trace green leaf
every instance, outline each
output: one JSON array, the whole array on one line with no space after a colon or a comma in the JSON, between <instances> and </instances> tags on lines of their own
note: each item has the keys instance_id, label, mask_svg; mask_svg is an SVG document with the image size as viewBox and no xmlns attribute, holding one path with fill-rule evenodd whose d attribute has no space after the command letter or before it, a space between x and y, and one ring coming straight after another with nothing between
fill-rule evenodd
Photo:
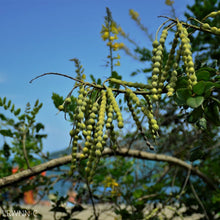
<instances>
[{"instance_id":1,"label":"green leaf","mask_svg":"<svg viewBox=\"0 0 220 220\"><path fill-rule=\"evenodd\" d=\"M216 102L214 102L210 104L206 107L204 112L205 112L206 117L216 125L219 126L220 124L220 117L218 103Z\"/></svg>"},{"instance_id":2,"label":"green leaf","mask_svg":"<svg viewBox=\"0 0 220 220\"><path fill-rule=\"evenodd\" d=\"M197 107L199 108L196 108L191 112L187 118L188 122L190 123L194 123L199 120L200 117L201 119L203 112L203 111L201 107Z\"/></svg>"},{"instance_id":3,"label":"green leaf","mask_svg":"<svg viewBox=\"0 0 220 220\"><path fill-rule=\"evenodd\" d=\"M200 106L203 102L204 101L204 97L202 96L199 96L195 97L189 97L186 102L189 107L196 108Z\"/></svg>"},{"instance_id":4,"label":"green leaf","mask_svg":"<svg viewBox=\"0 0 220 220\"><path fill-rule=\"evenodd\" d=\"M193 87L193 92L197 94L198 95L206 94L204 95L207 97L209 97L211 93L211 90L215 87L219 88L218 87L219 85L215 83L208 81L201 81L199 82L195 85Z\"/></svg>"},{"instance_id":5,"label":"green leaf","mask_svg":"<svg viewBox=\"0 0 220 220\"><path fill-rule=\"evenodd\" d=\"M113 71L111 77L111 78L122 79L122 76L120 75L115 71Z\"/></svg>"},{"instance_id":6,"label":"green leaf","mask_svg":"<svg viewBox=\"0 0 220 220\"><path fill-rule=\"evenodd\" d=\"M96 82L96 80L92 74L90 74L90 77L93 82Z\"/></svg>"},{"instance_id":7,"label":"green leaf","mask_svg":"<svg viewBox=\"0 0 220 220\"><path fill-rule=\"evenodd\" d=\"M137 72L133 72L132 71L131 76L136 76L137 74Z\"/></svg>"},{"instance_id":8,"label":"green leaf","mask_svg":"<svg viewBox=\"0 0 220 220\"><path fill-rule=\"evenodd\" d=\"M58 107L58 106L62 104L64 102L64 98L61 96L55 93L52 94L52 99L54 104L57 109Z\"/></svg>"},{"instance_id":9,"label":"green leaf","mask_svg":"<svg viewBox=\"0 0 220 220\"><path fill-rule=\"evenodd\" d=\"M10 129L1 129L0 132L1 135L9 137L13 137L13 134Z\"/></svg>"},{"instance_id":10,"label":"green leaf","mask_svg":"<svg viewBox=\"0 0 220 220\"><path fill-rule=\"evenodd\" d=\"M41 129L44 129L44 125L41 123L37 123L35 127L36 129L37 134Z\"/></svg>"},{"instance_id":11,"label":"green leaf","mask_svg":"<svg viewBox=\"0 0 220 220\"><path fill-rule=\"evenodd\" d=\"M140 198L143 194L143 190L142 189L138 189L134 191L133 195L135 199Z\"/></svg>"},{"instance_id":12,"label":"green leaf","mask_svg":"<svg viewBox=\"0 0 220 220\"><path fill-rule=\"evenodd\" d=\"M190 97L191 97L192 93L191 92L188 88L179 88L181 89L177 89L176 94L175 101L176 101L178 105L184 105L186 104L186 100Z\"/></svg>"},{"instance_id":13,"label":"green leaf","mask_svg":"<svg viewBox=\"0 0 220 220\"><path fill-rule=\"evenodd\" d=\"M193 87L193 92L197 94L198 95L202 95L203 94L205 90L206 84L204 81L201 81L199 82L195 85Z\"/></svg>"},{"instance_id":14,"label":"green leaf","mask_svg":"<svg viewBox=\"0 0 220 220\"><path fill-rule=\"evenodd\" d=\"M207 67L203 67L196 71L196 73L199 72L205 71L209 72L209 73L211 77L216 75L216 69L211 67L205 66Z\"/></svg>"},{"instance_id":15,"label":"green leaf","mask_svg":"<svg viewBox=\"0 0 220 220\"><path fill-rule=\"evenodd\" d=\"M188 86L188 82L187 77L183 76L185 77L182 77L178 78L177 82L176 83L176 88L180 89L181 88L186 88Z\"/></svg>"},{"instance_id":16,"label":"green leaf","mask_svg":"<svg viewBox=\"0 0 220 220\"><path fill-rule=\"evenodd\" d=\"M14 115L17 116L20 114L21 110L20 108L18 109L14 112Z\"/></svg>"},{"instance_id":17,"label":"green leaf","mask_svg":"<svg viewBox=\"0 0 220 220\"><path fill-rule=\"evenodd\" d=\"M197 71L196 72L197 80L199 81L203 80L206 81L210 80L210 78L211 74L206 70L201 70L201 69Z\"/></svg>"}]
</instances>

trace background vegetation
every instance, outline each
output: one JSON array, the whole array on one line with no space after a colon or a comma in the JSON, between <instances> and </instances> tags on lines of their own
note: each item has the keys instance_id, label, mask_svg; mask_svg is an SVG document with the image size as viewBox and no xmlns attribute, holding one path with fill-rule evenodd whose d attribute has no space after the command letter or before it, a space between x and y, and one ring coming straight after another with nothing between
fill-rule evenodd
<instances>
[{"instance_id":1,"label":"background vegetation","mask_svg":"<svg viewBox=\"0 0 220 220\"><path fill-rule=\"evenodd\" d=\"M106 144L108 148L101 152L102 158L96 153L97 159L93 161L93 175L85 169L88 159L78 159L82 157L75 151L76 143L72 140L73 157L68 156L70 148L54 155L42 155L42 141L47 135L43 133L44 125L37 121L36 117L43 104L38 101L32 106L29 102L24 111L15 108L11 100L1 97L0 102L1 111L0 116L0 134L4 141L0 154L1 177L0 182L0 195L1 219L10 219L6 212L12 205L14 210L23 210L21 206L25 192L32 190L36 193L39 201L46 197L53 202L51 210L55 220L57 213L62 212L64 216L59 219L74 219L75 213L82 211L84 203L93 205L93 218L98 219L100 214L96 209L96 203L110 203L113 211L122 219L156 219L165 218L163 211L165 206L173 210L173 216L185 217L197 213L202 213L201 219L217 219L220 215L220 192L219 188L220 182L219 161L220 153L219 149L220 101L219 97L220 83L219 69L220 65L220 42L219 31L216 35L211 29L202 29L203 25L199 21L206 22L212 27L220 27L219 15L202 20L212 11L219 11L220 2L216 0L196 1L185 15L188 23L184 23L188 29L197 80L196 84L189 89L186 74L185 76L186 66L180 61L177 70L177 79L173 96L161 95L160 101L154 101L154 94L150 93L153 104L151 105L149 99L141 100L146 106L152 106L152 112L160 128L155 127L141 111L136 111L138 120L130 121L132 109L126 105L126 97L121 96L120 85L111 81L108 86L115 92L124 120L124 130L118 130L110 127ZM147 85L152 85L154 68L151 64L153 55L152 48L141 48L122 29L113 18L109 8L107 13L101 32L102 39L106 42L109 51L107 64L111 71L110 78L121 80L122 76L116 71L120 61L120 51L124 50L129 56L146 63L146 69L130 70L135 80L135 75L145 73ZM72 95L72 90L65 98L55 92L52 97L55 107L64 114L67 123L76 122L75 115L79 113L79 105L78 98ZM78 192L76 205L70 210L64 206L68 199L68 195L55 194L56 182L74 182L74 189ZM83 67L78 59L72 59L76 67L75 87L86 82ZM90 95L91 101L99 96L99 90L103 85L100 79L90 76L91 80L90 86L95 86ZM152 42L154 41L142 23L137 12L130 10L131 17L136 23L147 35ZM166 65L170 53L171 43L168 38L164 47L162 65ZM29 209L30 219L41 219L41 213L33 213L33 209ZM171 8L170 20L175 22L175 12L170 1L165 1ZM82 133L82 139L77 140L78 153L83 149L84 142ZM170 71L166 85L161 92L166 94L168 82L172 81ZM56 172L45 175L36 175L52 168ZM187 207L183 213L179 211L180 207ZM18 167L17 173L12 174L14 167ZM133 109L138 110L138 106L133 103ZM193 25L197 26L203 30L196 30ZM74 132L78 127L73 127ZM109 26L114 27L110 31ZM145 87L143 91L149 91ZM118 123L111 125L116 127ZM75 133L70 136L74 138Z\"/></svg>"}]
</instances>

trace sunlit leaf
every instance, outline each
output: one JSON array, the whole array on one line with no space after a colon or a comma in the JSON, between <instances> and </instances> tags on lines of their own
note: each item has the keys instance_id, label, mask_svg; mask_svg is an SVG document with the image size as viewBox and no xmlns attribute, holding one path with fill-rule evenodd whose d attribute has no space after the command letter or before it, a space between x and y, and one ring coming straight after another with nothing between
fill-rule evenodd
<instances>
[{"instance_id":1,"label":"sunlit leaf","mask_svg":"<svg viewBox=\"0 0 220 220\"><path fill-rule=\"evenodd\" d=\"M200 106L203 102L204 101L204 97L202 96L199 96L195 97L189 97L186 102L189 107L196 108Z\"/></svg>"}]
</instances>

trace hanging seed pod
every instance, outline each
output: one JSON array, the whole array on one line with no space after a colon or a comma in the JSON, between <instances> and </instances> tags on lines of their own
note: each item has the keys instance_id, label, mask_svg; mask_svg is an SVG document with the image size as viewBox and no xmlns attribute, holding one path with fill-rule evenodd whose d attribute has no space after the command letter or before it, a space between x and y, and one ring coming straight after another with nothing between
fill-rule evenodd
<instances>
[{"instance_id":1,"label":"hanging seed pod","mask_svg":"<svg viewBox=\"0 0 220 220\"><path fill-rule=\"evenodd\" d=\"M152 59L153 63L152 68L153 66L152 73L152 83L151 81L152 90L151 88L152 97L154 100L158 100L160 98L160 94L162 91L160 82L162 66L163 54L163 49L166 38L168 33L167 29L164 29L162 32L159 42L156 39L153 43L153 57ZM160 41L160 45L159 43Z\"/></svg>"},{"instance_id":2,"label":"hanging seed pod","mask_svg":"<svg viewBox=\"0 0 220 220\"><path fill-rule=\"evenodd\" d=\"M135 104L136 106L140 106L140 100L139 99L134 92L130 89L126 88L126 93L127 97L131 99Z\"/></svg>"},{"instance_id":3,"label":"hanging seed pod","mask_svg":"<svg viewBox=\"0 0 220 220\"><path fill-rule=\"evenodd\" d=\"M111 106L111 102L107 107L107 118L106 125L106 129L110 129L112 125L113 120L113 116L114 110L112 104Z\"/></svg>"},{"instance_id":4,"label":"hanging seed pod","mask_svg":"<svg viewBox=\"0 0 220 220\"><path fill-rule=\"evenodd\" d=\"M90 152L91 148L92 143L93 145L92 138L92 133L95 123L96 117L97 119L98 103L96 102L92 105L91 109L87 122L86 128L85 141L86 139L85 144L83 150L84 156L88 156Z\"/></svg>"},{"instance_id":5,"label":"hanging seed pod","mask_svg":"<svg viewBox=\"0 0 220 220\"><path fill-rule=\"evenodd\" d=\"M188 33L186 27L185 29L179 21L177 24L177 28L180 33L180 37L182 44L182 59L184 63L185 67L185 70L188 77L189 88L192 89L192 86L196 84L197 82L197 78L195 74L194 64L193 62L191 48L190 41L188 37Z\"/></svg>"},{"instance_id":6,"label":"hanging seed pod","mask_svg":"<svg viewBox=\"0 0 220 220\"><path fill-rule=\"evenodd\" d=\"M116 150L118 145L117 143L117 139L114 127L113 123L112 123L109 131L110 131L109 135L110 134L111 148L114 150Z\"/></svg>"},{"instance_id":7,"label":"hanging seed pod","mask_svg":"<svg viewBox=\"0 0 220 220\"><path fill-rule=\"evenodd\" d=\"M131 99L131 97L128 92L125 97L126 97L127 105L129 109L129 111L130 111L135 122L138 129L140 130L142 129L141 124L137 115L132 104ZM135 104L139 106L140 103L138 102L138 104Z\"/></svg>"},{"instance_id":8,"label":"hanging seed pod","mask_svg":"<svg viewBox=\"0 0 220 220\"><path fill-rule=\"evenodd\" d=\"M140 133L143 138L144 138L145 142L150 149L153 150L154 150L154 147L151 145L146 136L144 133L141 123L139 120L139 118L136 113L130 98L126 93L126 99L129 110L131 113L133 118Z\"/></svg>"},{"instance_id":9,"label":"hanging seed pod","mask_svg":"<svg viewBox=\"0 0 220 220\"><path fill-rule=\"evenodd\" d=\"M213 18L219 15L220 15L220 9L219 11L215 11L208 14L203 20L207 19L208 17L212 17Z\"/></svg>"},{"instance_id":10,"label":"hanging seed pod","mask_svg":"<svg viewBox=\"0 0 220 220\"><path fill-rule=\"evenodd\" d=\"M174 88L176 86L177 76L177 71L175 70L173 70L171 74L171 78L169 84L167 86L167 91L168 89L167 95L169 96L173 96Z\"/></svg>"},{"instance_id":11,"label":"hanging seed pod","mask_svg":"<svg viewBox=\"0 0 220 220\"><path fill-rule=\"evenodd\" d=\"M78 146L79 134L81 130L84 136L86 132L85 130L86 126L84 122L83 122L85 114L84 116L85 107L84 109L85 105L87 105L87 96L86 98L87 93L85 90L84 86L81 86L80 88L78 97L77 101L78 105L76 111L74 119L75 121L75 130L74 128L70 131L70 135L73 140L72 141L72 155L71 170L71 174L76 167L76 155ZM82 154L81 157L83 157Z\"/></svg>"},{"instance_id":12,"label":"hanging seed pod","mask_svg":"<svg viewBox=\"0 0 220 220\"><path fill-rule=\"evenodd\" d=\"M159 127L156 120L155 120L153 115L151 111L149 111L149 109L142 107L141 108L142 112L146 115L148 119L149 127L150 130L154 139L155 139L157 135L157 131L159 130Z\"/></svg>"},{"instance_id":13,"label":"hanging seed pod","mask_svg":"<svg viewBox=\"0 0 220 220\"><path fill-rule=\"evenodd\" d=\"M153 112L153 108L150 96L148 95L143 95L143 96L147 103L146 107L141 107L142 112L147 116L149 124L149 128L151 132L154 139L155 139L158 134L159 127L156 120L154 118ZM152 148L153 150L153 146L149 146L151 150Z\"/></svg>"},{"instance_id":14,"label":"hanging seed pod","mask_svg":"<svg viewBox=\"0 0 220 220\"><path fill-rule=\"evenodd\" d=\"M94 138L97 138L94 141L94 147L92 153L96 155L98 158L99 152L99 151L102 152L104 146L102 145L103 135L103 129L105 121L106 104L107 102L106 95L106 91L102 90L101 94L101 98L102 98L99 110L98 121L95 130Z\"/></svg>"},{"instance_id":15,"label":"hanging seed pod","mask_svg":"<svg viewBox=\"0 0 220 220\"><path fill-rule=\"evenodd\" d=\"M212 33L219 35L220 35L220 28L215 27L211 27L211 29L210 29Z\"/></svg>"},{"instance_id":16,"label":"hanging seed pod","mask_svg":"<svg viewBox=\"0 0 220 220\"><path fill-rule=\"evenodd\" d=\"M175 36L173 40L171 49L165 66L163 70L161 72L161 76L159 80L159 86L160 90L159 90L161 93L164 83L168 76L168 72L169 72L172 66L173 60L174 60L175 50L177 46L178 42L179 34L179 32L177 32L176 31Z\"/></svg>"},{"instance_id":17,"label":"hanging seed pod","mask_svg":"<svg viewBox=\"0 0 220 220\"><path fill-rule=\"evenodd\" d=\"M107 90L106 88L107 94L111 104L112 105L117 117L118 124L118 128L123 128L124 124L123 122L123 118L119 107L116 100L111 88L107 88Z\"/></svg>"}]
</instances>

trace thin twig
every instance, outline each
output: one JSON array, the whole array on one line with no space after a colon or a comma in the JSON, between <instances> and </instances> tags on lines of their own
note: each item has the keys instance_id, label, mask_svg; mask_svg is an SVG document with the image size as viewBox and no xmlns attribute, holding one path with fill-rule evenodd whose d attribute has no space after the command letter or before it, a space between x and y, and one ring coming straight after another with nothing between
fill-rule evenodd
<instances>
[{"instance_id":1,"label":"thin twig","mask_svg":"<svg viewBox=\"0 0 220 220\"><path fill-rule=\"evenodd\" d=\"M29 83L31 83L37 79L44 76L49 75L56 75L65 77L78 82L85 85L101 90L106 88L105 87L101 85L93 83L85 82L78 79L65 74L60 73L48 72L50 73L45 73L38 76L29 81ZM133 91L134 93L138 95L142 95L151 94L151 91L150 91L138 90L140 91ZM112 88L112 91L120 93L126 93L126 91L121 89ZM149 84L149 90L151 89L151 87ZM164 92L166 92L165 90Z\"/></svg>"},{"instance_id":2,"label":"thin twig","mask_svg":"<svg viewBox=\"0 0 220 220\"><path fill-rule=\"evenodd\" d=\"M191 172L191 171L189 168L187 175L187 176L184 183L181 191L179 195L179 198L184 192L189 179Z\"/></svg>"},{"instance_id":3,"label":"thin twig","mask_svg":"<svg viewBox=\"0 0 220 220\"><path fill-rule=\"evenodd\" d=\"M86 183L89 193L92 204L94 216L95 216L95 220L98 220L98 216L96 212L95 204L93 198L92 192L90 186L88 182L86 182Z\"/></svg>"},{"instance_id":4,"label":"thin twig","mask_svg":"<svg viewBox=\"0 0 220 220\"><path fill-rule=\"evenodd\" d=\"M23 130L22 144L24 157L28 168L31 169L31 168L28 158L26 148L26 132L24 126L23 127L24 132Z\"/></svg>"},{"instance_id":5,"label":"thin twig","mask_svg":"<svg viewBox=\"0 0 220 220\"><path fill-rule=\"evenodd\" d=\"M211 31L207 29L203 29L202 27L199 27L195 25L189 24L185 22L182 22L181 20L181 24L187 27L193 28L193 29L205 32L219 36L219 34L214 33ZM169 16L159 16L157 17L161 17L169 19L174 22L176 23L179 21L177 19L173 19L168 17Z\"/></svg>"},{"instance_id":6,"label":"thin twig","mask_svg":"<svg viewBox=\"0 0 220 220\"><path fill-rule=\"evenodd\" d=\"M190 186L193 193L197 201L203 210L204 214L206 219L209 220L209 218L207 214L206 210L202 202L198 196L192 183L190 181Z\"/></svg>"}]
</instances>

